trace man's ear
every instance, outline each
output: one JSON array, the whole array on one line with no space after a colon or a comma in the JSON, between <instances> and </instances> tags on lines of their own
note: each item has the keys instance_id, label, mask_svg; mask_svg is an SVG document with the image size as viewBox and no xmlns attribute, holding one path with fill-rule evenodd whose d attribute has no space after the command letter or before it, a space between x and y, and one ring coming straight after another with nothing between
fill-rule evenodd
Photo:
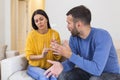
<instances>
[{"instance_id":1,"label":"man's ear","mask_svg":"<svg viewBox=\"0 0 120 80\"><path fill-rule=\"evenodd\" d=\"M82 25L82 22L81 21L77 21L79 22L76 22L76 25L79 29Z\"/></svg>"}]
</instances>

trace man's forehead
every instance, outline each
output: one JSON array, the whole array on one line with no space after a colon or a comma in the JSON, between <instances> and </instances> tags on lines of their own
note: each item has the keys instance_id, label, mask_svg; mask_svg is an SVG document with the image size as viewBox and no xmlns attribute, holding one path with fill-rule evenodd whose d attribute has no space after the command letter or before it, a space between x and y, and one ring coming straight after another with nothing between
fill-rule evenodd
<instances>
[{"instance_id":1,"label":"man's forehead","mask_svg":"<svg viewBox=\"0 0 120 80\"><path fill-rule=\"evenodd\" d=\"M73 21L73 19L72 15L68 15L67 17L67 21L70 20L68 21Z\"/></svg>"}]
</instances>

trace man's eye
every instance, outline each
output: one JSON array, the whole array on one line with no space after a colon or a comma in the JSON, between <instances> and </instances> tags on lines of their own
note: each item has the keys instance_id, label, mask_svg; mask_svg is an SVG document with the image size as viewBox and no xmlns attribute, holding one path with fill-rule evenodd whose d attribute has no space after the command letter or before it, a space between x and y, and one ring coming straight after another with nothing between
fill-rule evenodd
<instances>
[{"instance_id":1,"label":"man's eye","mask_svg":"<svg viewBox=\"0 0 120 80\"><path fill-rule=\"evenodd\" d=\"M68 24L70 24L69 22Z\"/></svg>"}]
</instances>

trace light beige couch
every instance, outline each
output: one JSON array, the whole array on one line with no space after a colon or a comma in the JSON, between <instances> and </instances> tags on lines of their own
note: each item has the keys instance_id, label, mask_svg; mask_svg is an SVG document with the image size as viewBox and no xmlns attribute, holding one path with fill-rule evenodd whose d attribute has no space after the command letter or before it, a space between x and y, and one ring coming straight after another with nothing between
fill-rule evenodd
<instances>
[{"instance_id":1,"label":"light beige couch","mask_svg":"<svg viewBox=\"0 0 120 80\"><path fill-rule=\"evenodd\" d=\"M15 50L11 50L9 51L5 51L5 56L0 62L0 80L1 80L1 73L2 75L1 71L2 73L1 68L1 64L2 60L6 59L16 56L20 55L19 54L19 52ZM7 67L9 67L8 65Z\"/></svg>"},{"instance_id":2,"label":"light beige couch","mask_svg":"<svg viewBox=\"0 0 120 80\"><path fill-rule=\"evenodd\" d=\"M7 59L2 60L1 65L2 79L0 80L33 80L31 77L26 74L27 61L24 55L19 55L19 56ZM120 62L120 41L114 41L115 47L116 48L119 59Z\"/></svg>"},{"instance_id":3,"label":"light beige couch","mask_svg":"<svg viewBox=\"0 0 120 80\"><path fill-rule=\"evenodd\" d=\"M1 76L1 80L34 80L26 74L27 61L24 55L24 54L11 58L2 60L1 63L1 74L2 72Z\"/></svg>"}]
</instances>

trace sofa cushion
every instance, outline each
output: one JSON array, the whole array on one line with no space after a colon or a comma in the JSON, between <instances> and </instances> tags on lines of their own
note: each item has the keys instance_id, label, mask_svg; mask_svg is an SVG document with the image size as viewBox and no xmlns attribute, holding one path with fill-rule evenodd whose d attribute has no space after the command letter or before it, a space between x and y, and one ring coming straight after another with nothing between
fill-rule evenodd
<instances>
[{"instance_id":1,"label":"sofa cushion","mask_svg":"<svg viewBox=\"0 0 120 80\"><path fill-rule=\"evenodd\" d=\"M14 73L14 74L10 76L8 80L35 80L33 79L28 75L26 74L26 70L21 70L23 71L18 71Z\"/></svg>"},{"instance_id":2,"label":"sofa cushion","mask_svg":"<svg viewBox=\"0 0 120 80\"><path fill-rule=\"evenodd\" d=\"M5 59L5 56L7 45L0 45L0 79L1 77L1 60Z\"/></svg>"},{"instance_id":3,"label":"sofa cushion","mask_svg":"<svg viewBox=\"0 0 120 80\"><path fill-rule=\"evenodd\" d=\"M116 49L117 54L119 62L120 65L120 49Z\"/></svg>"},{"instance_id":4,"label":"sofa cushion","mask_svg":"<svg viewBox=\"0 0 120 80\"><path fill-rule=\"evenodd\" d=\"M9 50L11 51L7 51L5 56L7 57L5 58L9 58L19 55L19 52L16 50Z\"/></svg>"},{"instance_id":5,"label":"sofa cushion","mask_svg":"<svg viewBox=\"0 0 120 80\"><path fill-rule=\"evenodd\" d=\"M0 45L0 60L2 60L6 57L5 56L7 45Z\"/></svg>"}]
</instances>

